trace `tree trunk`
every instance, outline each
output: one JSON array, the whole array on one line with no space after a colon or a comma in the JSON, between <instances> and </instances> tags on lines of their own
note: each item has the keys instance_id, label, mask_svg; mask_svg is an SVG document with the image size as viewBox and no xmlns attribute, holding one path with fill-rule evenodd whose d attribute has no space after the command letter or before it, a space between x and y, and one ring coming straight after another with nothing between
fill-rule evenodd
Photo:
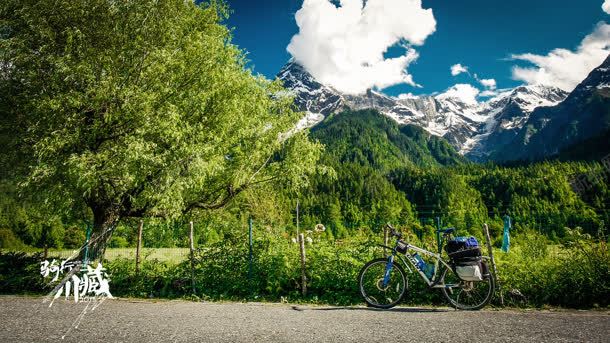
<instances>
[{"instance_id":1,"label":"tree trunk","mask_svg":"<svg viewBox=\"0 0 610 343\"><path fill-rule=\"evenodd\" d=\"M84 247L81 252L81 261L86 258L89 261L102 261L107 245L110 241L113 232L120 218L120 211L115 206L109 205L92 205L91 207L93 214L93 229L89 240L88 247Z\"/></svg>"}]
</instances>

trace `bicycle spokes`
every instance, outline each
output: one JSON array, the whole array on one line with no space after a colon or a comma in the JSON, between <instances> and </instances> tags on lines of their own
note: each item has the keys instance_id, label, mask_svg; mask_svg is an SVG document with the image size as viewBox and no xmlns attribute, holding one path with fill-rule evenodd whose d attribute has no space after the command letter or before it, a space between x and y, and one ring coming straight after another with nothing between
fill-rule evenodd
<instances>
[{"instance_id":1,"label":"bicycle spokes","mask_svg":"<svg viewBox=\"0 0 610 343\"><path fill-rule=\"evenodd\" d=\"M406 290L406 277L403 272L395 263L388 265L390 261L384 259L380 259L371 262L364 267L360 275L360 290L367 303L372 306L385 308L393 306L400 301Z\"/></svg>"},{"instance_id":2,"label":"bicycle spokes","mask_svg":"<svg viewBox=\"0 0 610 343\"><path fill-rule=\"evenodd\" d=\"M479 309L489 302L494 292L493 278L489 278L479 282L467 281L462 280L448 268L443 274L444 288L441 290L449 302L456 308L470 310Z\"/></svg>"}]
</instances>

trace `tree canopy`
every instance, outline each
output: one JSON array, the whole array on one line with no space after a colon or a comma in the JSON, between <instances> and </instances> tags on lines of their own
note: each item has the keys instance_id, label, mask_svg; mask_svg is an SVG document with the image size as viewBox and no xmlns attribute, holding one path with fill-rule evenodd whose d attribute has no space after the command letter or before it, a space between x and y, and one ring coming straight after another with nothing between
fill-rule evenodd
<instances>
[{"instance_id":1,"label":"tree canopy","mask_svg":"<svg viewBox=\"0 0 610 343\"><path fill-rule=\"evenodd\" d=\"M182 0L155 1L65 0L6 0L0 6L0 97L6 100L0 105L2 140L9 147L1 162L14 165L10 177L17 177L29 192L56 212L86 207L93 218L95 235L105 242L118 220L131 216L152 216L175 217L196 209L214 209L223 207L235 196L252 185L272 180L282 180L297 188L305 182L303 176L314 170L320 150L319 145L308 140L306 133L289 133L300 116L291 109L292 100L283 93L280 85L253 74L245 67L244 53L231 43L231 32L222 23L228 9L222 1L196 3Z\"/></svg>"}]
</instances>

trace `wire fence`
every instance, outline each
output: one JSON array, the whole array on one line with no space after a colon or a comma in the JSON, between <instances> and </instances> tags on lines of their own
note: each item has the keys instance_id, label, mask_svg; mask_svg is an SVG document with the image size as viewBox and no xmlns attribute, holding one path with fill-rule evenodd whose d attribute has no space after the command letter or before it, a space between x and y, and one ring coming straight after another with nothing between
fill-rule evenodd
<instances>
[{"instance_id":1,"label":"wire fence","mask_svg":"<svg viewBox=\"0 0 610 343\"><path fill-rule=\"evenodd\" d=\"M191 251L189 245L181 244L183 246L159 246L158 242L150 239L143 240L140 236L139 243L131 241L130 247L116 247L110 246L106 248L103 254L103 259L109 261L121 259L145 261L156 260L166 262L180 263L189 259ZM54 249L30 248L19 250L19 252L32 253L42 253L45 259L76 260L83 259L83 256L97 256L96 244L89 244L85 241L81 247L76 249ZM421 227L430 226L437 229L454 225L442 216L420 216L417 221L405 226L398 226L405 230L411 230L421 241L424 235L429 235L429 232L411 224L416 224ZM513 225L524 225L528 228L546 234L563 229L547 222L549 218L535 218L527 223L523 223L511 217ZM575 225L571 228L581 226L584 232L594 233L598 232L605 233L608 228L603 220L599 223L586 225ZM343 223L344 227L348 227L356 229L363 228L368 228L373 232L382 233L382 228L385 223L375 222L368 225ZM189 228L188 224L174 230L174 234L180 235L183 240L187 240ZM196 237L201 235L206 228L197 226L195 230ZM314 227L301 226L301 232L314 231ZM206 248L196 238L193 246L199 248ZM92 226L87 226L87 237L89 237ZM460 233L468 227L456 227ZM288 236L296 238L296 234L286 232ZM246 226L243 230L244 238L248 231ZM151 229L144 226L144 231ZM480 228L473 228L477 233ZM494 232L499 234L497 227ZM149 244L155 247L145 246ZM140 248L138 253L138 244Z\"/></svg>"},{"instance_id":2,"label":"wire fence","mask_svg":"<svg viewBox=\"0 0 610 343\"><path fill-rule=\"evenodd\" d=\"M175 262L179 263L189 258L190 251L189 248L141 248L140 255L143 260L154 260ZM104 260L113 261L119 259L131 259L135 260L137 252L137 247L129 247L125 248L107 248L104 255ZM68 259L72 259L79 254L79 249L66 249L58 250L52 249L47 252L48 258L56 258L64 260ZM34 253L44 253L44 249L33 249L23 252Z\"/></svg>"}]
</instances>

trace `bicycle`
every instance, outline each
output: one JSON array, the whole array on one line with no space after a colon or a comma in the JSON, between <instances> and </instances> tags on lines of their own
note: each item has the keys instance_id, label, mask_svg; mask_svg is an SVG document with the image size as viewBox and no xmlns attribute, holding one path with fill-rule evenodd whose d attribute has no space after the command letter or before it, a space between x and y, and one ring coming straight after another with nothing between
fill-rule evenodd
<instances>
[{"instance_id":1,"label":"bicycle","mask_svg":"<svg viewBox=\"0 0 610 343\"><path fill-rule=\"evenodd\" d=\"M479 281L467 281L456 275L454 262L442 260L442 245L453 236L454 228L437 230L438 252L435 253L410 244L402 240L402 234L396 231L392 226L388 224L392 237L396 237L396 242L394 248L384 245L380 245L386 249L391 249L392 253L386 258L375 259L364 265L358 276L360 292L367 304L372 307L386 309L396 306L404 297L408 288L408 278L402 265L397 262L397 257L411 274L414 268L430 288L440 289L444 296L454 308L465 310L479 310L489 303L493 296L495 289L494 277L488 273ZM430 266L426 264L422 265L422 260L417 258L416 253L427 255L434 259L434 269L430 272ZM489 260L487 256L482 256L480 260ZM439 237L442 232L442 241Z\"/></svg>"}]
</instances>

